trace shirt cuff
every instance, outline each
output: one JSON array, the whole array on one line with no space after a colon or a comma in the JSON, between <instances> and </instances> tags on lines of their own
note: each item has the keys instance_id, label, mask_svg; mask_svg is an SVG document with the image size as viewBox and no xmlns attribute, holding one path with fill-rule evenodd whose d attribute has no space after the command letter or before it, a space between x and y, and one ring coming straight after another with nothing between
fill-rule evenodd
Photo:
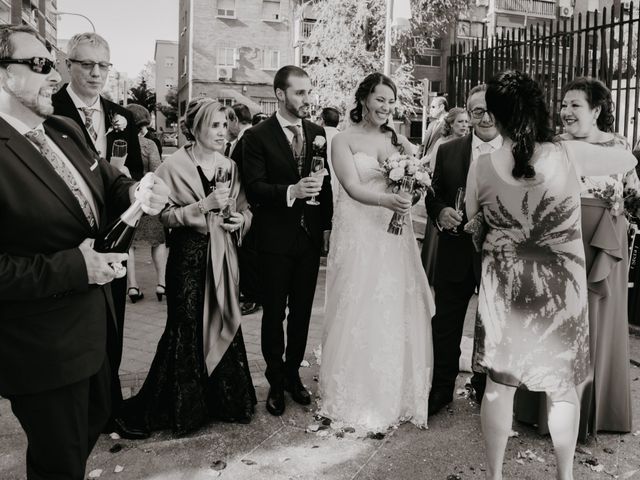
<instances>
[{"instance_id":1,"label":"shirt cuff","mask_svg":"<svg viewBox=\"0 0 640 480\"><path fill-rule=\"evenodd\" d=\"M295 201L295 198L292 197L291 191L294 185L289 185L287 189L286 198L287 205L288 207L292 207Z\"/></svg>"}]
</instances>

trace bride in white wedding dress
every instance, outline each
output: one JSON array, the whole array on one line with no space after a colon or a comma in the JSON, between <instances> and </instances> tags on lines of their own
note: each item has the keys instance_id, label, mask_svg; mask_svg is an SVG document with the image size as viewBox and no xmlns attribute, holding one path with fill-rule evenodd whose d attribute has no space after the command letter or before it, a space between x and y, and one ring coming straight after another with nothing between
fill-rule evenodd
<instances>
[{"instance_id":1,"label":"bride in white wedding dress","mask_svg":"<svg viewBox=\"0 0 640 480\"><path fill-rule=\"evenodd\" d=\"M330 252L328 257L325 322L320 373L320 414L337 423L379 432L405 421L410 421L420 427L426 427L433 361L431 327L434 305L409 218L400 237L386 232L393 212L408 213L411 201L388 191L386 181L380 170L380 163L397 151L413 148L406 138L398 135L386 124L397 97L395 84L385 75L374 73L366 77L356 91L357 106L350 113L353 126L334 137L332 144L332 164L340 185L334 213Z\"/></svg>"}]
</instances>

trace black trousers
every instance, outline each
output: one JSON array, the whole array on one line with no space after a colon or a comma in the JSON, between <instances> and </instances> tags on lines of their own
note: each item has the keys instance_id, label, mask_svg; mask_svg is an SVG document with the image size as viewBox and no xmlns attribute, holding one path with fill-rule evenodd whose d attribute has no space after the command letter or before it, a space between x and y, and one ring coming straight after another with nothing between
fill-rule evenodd
<instances>
[{"instance_id":1,"label":"black trousers","mask_svg":"<svg viewBox=\"0 0 640 480\"><path fill-rule=\"evenodd\" d=\"M320 250L312 244L308 235L300 228L298 232L294 248L286 254L259 253L259 270L263 295L263 311L261 335L262 352L266 362L266 377L270 385L280 388L286 378L295 377L304 356L320 260ZM288 306L286 350L283 324Z\"/></svg>"},{"instance_id":2,"label":"black trousers","mask_svg":"<svg viewBox=\"0 0 640 480\"><path fill-rule=\"evenodd\" d=\"M126 304L127 282L126 277L113 280L111 284L112 295L115 309L116 318L114 322L110 315L107 316L107 355L109 363L111 392L111 408L114 416L118 416L123 400L121 386L119 376L119 370L121 362L123 349L123 337L125 310Z\"/></svg>"},{"instance_id":3,"label":"black trousers","mask_svg":"<svg viewBox=\"0 0 640 480\"><path fill-rule=\"evenodd\" d=\"M259 255L256 240L252 230L250 229L244 238L242 244L238 249L238 259L240 275L240 291L246 302L262 303L262 297L260 289L259 266Z\"/></svg>"},{"instance_id":4,"label":"black trousers","mask_svg":"<svg viewBox=\"0 0 640 480\"><path fill-rule=\"evenodd\" d=\"M459 360L461 353L460 345L462 337L465 316L469 301L474 293L477 283L472 269L468 268L468 274L460 281L449 281L441 278L434 284L436 313L432 320L432 330L434 354L434 372L432 384L432 393L437 391L453 395L455 387L456 378L459 372ZM483 374L474 373L472 383L480 396L484 393L484 385L485 379Z\"/></svg>"},{"instance_id":5,"label":"black trousers","mask_svg":"<svg viewBox=\"0 0 640 480\"><path fill-rule=\"evenodd\" d=\"M10 396L11 408L27 436L28 444L26 459L28 480L83 480L85 476L86 462L109 415L109 368L106 360L101 369L94 375L81 381L53 390L34 394Z\"/></svg>"}]
</instances>

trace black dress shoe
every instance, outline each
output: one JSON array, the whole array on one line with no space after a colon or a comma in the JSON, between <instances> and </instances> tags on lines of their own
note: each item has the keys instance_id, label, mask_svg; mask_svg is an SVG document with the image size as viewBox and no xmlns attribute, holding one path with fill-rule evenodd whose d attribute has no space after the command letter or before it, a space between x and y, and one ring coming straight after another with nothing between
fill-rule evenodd
<instances>
[{"instance_id":1,"label":"black dress shoe","mask_svg":"<svg viewBox=\"0 0 640 480\"><path fill-rule=\"evenodd\" d=\"M443 408L452 402L453 398L452 393L441 391L435 391L431 392L429 396L428 405L428 414L429 416L433 415L437 413Z\"/></svg>"},{"instance_id":2,"label":"black dress shoe","mask_svg":"<svg viewBox=\"0 0 640 480\"><path fill-rule=\"evenodd\" d=\"M243 316L248 315L254 313L260 309L260 304L253 302L242 302L240 308L241 306L241 315Z\"/></svg>"},{"instance_id":3,"label":"black dress shoe","mask_svg":"<svg viewBox=\"0 0 640 480\"><path fill-rule=\"evenodd\" d=\"M122 438L134 440L140 440L144 439L149 438L150 432L147 428L142 426L134 425L127 423L121 418L116 417L113 421L114 425L115 432Z\"/></svg>"},{"instance_id":4,"label":"black dress shoe","mask_svg":"<svg viewBox=\"0 0 640 480\"><path fill-rule=\"evenodd\" d=\"M284 392L282 388L270 387L266 403L266 408L269 413L275 416L280 416L284 413L285 405Z\"/></svg>"},{"instance_id":5,"label":"black dress shoe","mask_svg":"<svg viewBox=\"0 0 640 480\"><path fill-rule=\"evenodd\" d=\"M309 405L311 402L311 396L307 389L303 385L299 377L285 381L285 390L290 393L293 400L297 403L303 405Z\"/></svg>"}]
</instances>

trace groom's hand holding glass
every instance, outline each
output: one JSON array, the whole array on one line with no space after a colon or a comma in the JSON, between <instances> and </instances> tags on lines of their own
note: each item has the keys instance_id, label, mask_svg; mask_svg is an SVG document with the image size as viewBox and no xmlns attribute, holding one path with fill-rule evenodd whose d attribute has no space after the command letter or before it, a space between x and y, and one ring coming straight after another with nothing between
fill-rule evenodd
<instances>
[{"instance_id":1,"label":"groom's hand holding glass","mask_svg":"<svg viewBox=\"0 0 640 480\"><path fill-rule=\"evenodd\" d=\"M324 176L311 176L307 177L301 178L299 182L293 185L291 189L291 194L293 198L298 199L302 199L315 196L319 194L322 188L323 180Z\"/></svg>"},{"instance_id":2,"label":"groom's hand holding glass","mask_svg":"<svg viewBox=\"0 0 640 480\"><path fill-rule=\"evenodd\" d=\"M462 213L451 207L444 207L441 211L438 217L438 223L441 228L445 230L455 230L461 223L463 219Z\"/></svg>"}]
</instances>

